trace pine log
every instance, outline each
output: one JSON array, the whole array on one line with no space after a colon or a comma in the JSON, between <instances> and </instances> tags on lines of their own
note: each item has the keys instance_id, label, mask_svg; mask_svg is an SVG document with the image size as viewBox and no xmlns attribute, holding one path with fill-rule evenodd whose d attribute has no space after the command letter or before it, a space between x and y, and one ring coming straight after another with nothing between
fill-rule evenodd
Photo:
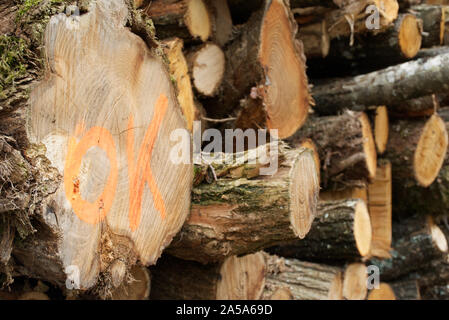
<instances>
[{"instance_id":1,"label":"pine log","mask_svg":"<svg viewBox=\"0 0 449 320\"><path fill-rule=\"evenodd\" d=\"M152 0L144 11L153 22L155 27L158 38L163 39L174 37L179 37L186 41L199 40L203 42L209 39L212 35L212 17L204 0Z\"/></svg>"},{"instance_id":2,"label":"pine log","mask_svg":"<svg viewBox=\"0 0 449 320\"><path fill-rule=\"evenodd\" d=\"M447 150L448 144L447 125L436 113L428 120L401 120L391 126L389 145L385 157L391 161L392 165L393 193L393 210L398 215L412 215L417 213L438 214L445 211L448 207L446 193L448 182L446 177L448 168L447 161Z\"/></svg>"},{"instance_id":3,"label":"pine log","mask_svg":"<svg viewBox=\"0 0 449 320\"><path fill-rule=\"evenodd\" d=\"M368 186L368 207L372 229L371 256L383 258L389 258L390 254L392 238L392 182L391 163L387 160L381 160L376 171L376 176Z\"/></svg>"},{"instance_id":4,"label":"pine log","mask_svg":"<svg viewBox=\"0 0 449 320\"><path fill-rule=\"evenodd\" d=\"M315 215L319 186L313 155L308 149L302 148L290 150L282 150L282 144L279 153L279 168L273 175L259 175L262 169L259 165L246 165L244 159L253 159L249 151L236 156L234 162L225 161L226 165L210 163L218 179L211 184L203 183L193 187L191 214L181 231L168 249L169 253L182 259L198 261L204 263L220 261L229 256L250 253L289 239L304 238L310 229ZM250 151L254 154L259 153L260 148Z\"/></svg>"},{"instance_id":5,"label":"pine log","mask_svg":"<svg viewBox=\"0 0 449 320\"><path fill-rule=\"evenodd\" d=\"M424 58L389 67L389 68L346 79L334 79L333 81L314 86L314 98L316 102L315 110L320 114L335 114L347 108L358 110L374 105L393 105L405 100L449 90L449 53L445 53L440 55Z\"/></svg>"},{"instance_id":6,"label":"pine log","mask_svg":"<svg viewBox=\"0 0 449 320\"><path fill-rule=\"evenodd\" d=\"M388 110L386 106L380 106L375 109L374 126L374 138L377 149L378 154L383 154L385 151L387 146L389 133L389 125Z\"/></svg>"},{"instance_id":7,"label":"pine log","mask_svg":"<svg viewBox=\"0 0 449 320\"><path fill-rule=\"evenodd\" d=\"M422 41L422 47L427 48L435 46L442 45L444 40L445 28L445 12L443 7L438 5L427 5L422 5L412 6L409 11L418 17L422 22L422 30L424 34Z\"/></svg>"},{"instance_id":8,"label":"pine log","mask_svg":"<svg viewBox=\"0 0 449 320\"><path fill-rule=\"evenodd\" d=\"M261 115L261 121L256 126L271 129L277 129L279 138L285 138L293 134L305 121L309 112L310 97L307 77L305 73L305 59L302 46L296 38L297 26L286 0L265 0L262 8L252 14L251 18L241 29L238 37L227 46L225 51L226 63L224 79L217 98L203 102L209 114L215 118L223 118L234 112L241 110L240 114L244 117L245 113L257 113ZM251 100L256 109L237 108L240 100L246 98Z\"/></svg>"},{"instance_id":9,"label":"pine log","mask_svg":"<svg viewBox=\"0 0 449 320\"><path fill-rule=\"evenodd\" d=\"M419 289L418 285L416 280L407 280L405 281L399 281L387 283L380 283L379 288L374 289L370 291L367 299L370 300L421 300Z\"/></svg>"},{"instance_id":10,"label":"pine log","mask_svg":"<svg viewBox=\"0 0 449 320\"><path fill-rule=\"evenodd\" d=\"M266 268L264 259L262 253L257 253L240 257L232 256L227 258L224 262L213 264L204 265L197 262L181 260L165 254L158 262L156 266L151 268L152 282L152 286L150 298L152 300L228 300L255 300L259 298L263 290L265 273Z\"/></svg>"},{"instance_id":11,"label":"pine log","mask_svg":"<svg viewBox=\"0 0 449 320\"><path fill-rule=\"evenodd\" d=\"M370 123L366 114L362 112L353 112L349 111L339 116L318 117L312 118L288 140L290 143L295 144L301 143L304 139L311 139L316 145L321 163L321 184L324 189L328 188L339 189L350 184L363 184L375 177L377 156Z\"/></svg>"},{"instance_id":12,"label":"pine log","mask_svg":"<svg viewBox=\"0 0 449 320\"><path fill-rule=\"evenodd\" d=\"M317 216L313 222L311 230L306 238L275 247L269 249L269 252L277 255L310 261L325 262L356 260L365 257L370 253L370 249L372 237L372 231L370 218L366 204L360 199L350 199L352 200L334 201L320 201L317 210Z\"/></svg>"},{"instance_id":13,"label":"pine log","mask_svg":"<svg viewBox=\"0 0 449 320\"><path fill-rule=\"evenodd\" d=\"M217 92L222 82L225 69L225 57L223 52L220 47L212 43L207 43L199 47L191 50L187 57L188 63L193 85L199 94L204 96L211 97L217 94Z\"/></svg>"},{"instance_id":14,"label":"pine log","mask_svg":"<svg viewBox=\"0 0 449 320\"><path fill-rule=\"evenodd\" d=\"M89 289L97 285L99 278L110 279L111 266L118 260L125 264L124 273L139 260L144 265L153 264L182 225L189 212L193 169L191 164L175 164L168 160L170 149L174 144L169 138L172 130L186 128L165 66L155 47L157 43L147 21L142 18L129 1L117 0L98 0L83 8L81 16L53 15L64 10L63 3L52 1L41 1L31 8L22 7L21 15L16 17L17 27L13 36L1 37L2 43L9 43L8 51L0 53L2 61L10 51L18 58L12 62L8 60L12 82L2 82L0 97L1 119L2 181L17 180L16 184L4 183L0 199L9 200L9 206L3 206L3 214L11 218L15 233L10 263L14 274L45 280L63 288L69 276L79 274L80 290ZM9 171L18 165L22 168L19 172Z\"/></svg>"},{"instance_id":15,"label":"pine log","mask_svg":"<svg viewBox=\"0 0 449 320\"><path fill-rule=\"evenodd\" d=\"M367 286L368 276L367 269L365 265L361 263L353 263L346 266L344 274L343 279L343 291L342 289L344 299L351 300L364 300L367 294Z\"/></svg>"},{"instance_id":16,"label":"pine log","mask_svg":"<svg viewBox=\"0 0 449 320\"><path fill-rule=\"evenodd\" d=\"M293 300L342 300L342 272L341 268L291 259L287 259L272 255L264 254L266 265L265 283L263 292L262 299L266 300L273 299L279 294L279 290L287 290L291 295Z\"/></svg>"},{"instance_id":17,"label":"pine log","mask_svg":"<svg viewBox=\"0 0 449 320\"><path fill-rule=\"evenodd\" d=\"M445 235L429 216L421 216L412 217L393 228L393 249L391 252L391 258L382 260L374 258L369 261L368 264L377 266L380 272L380 276L383 281L387 281L396 279L411 272L427 266L433 259L441 259L448 254L448 245Z\"/></svg>"}]
</instances>

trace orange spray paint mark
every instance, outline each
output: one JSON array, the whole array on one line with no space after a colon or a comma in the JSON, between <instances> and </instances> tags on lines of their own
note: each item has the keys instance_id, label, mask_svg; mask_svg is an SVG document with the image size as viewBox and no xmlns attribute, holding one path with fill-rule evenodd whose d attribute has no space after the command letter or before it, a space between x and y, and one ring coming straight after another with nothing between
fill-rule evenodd
<instances>
[{"instance_id":1,"label":"orange spray paint mark","mask_svg":"<svg viewBox=\"0 0 449 320\"><path fill-rule=\"evenodd\" d=\"M100 127L92 127L79 141L74 137L70 137L68 147L64 171L64 184L66 197L70 202L75 213L81 220L91 224L95 224L103 220L112 206L116 190L118 175L118 167L116 159L116 151L113 138L109 131ZM100 147L105 151L110 162L110 170L106 185L101 195L93 203L82 199L80 192L79 180L78 176L83 157L88 150L93 147ZM75 130L77 136L80 136L85 129L82 123Z\"/></svg>"},{"instance_id":2,"label":"orange spray paint mark","mask_svg":"<svg viewBox=\"0 0 449 320\"><path fill-rule=\"evenodd\" d=\"M159 212L163 220L166 214L165 204L161 194L152 173L151 166L151 160L152 152L159 130L161 124L165 116L168 105L168 98L164 95L160 95L156 102L153 118L144 136L139 152L136 165L134 161L134 147L133 118L131 114L128 124L127 147L127 153L129 173L129 190L130 194L129 213L129 217L130 227L132 231L136 230L140 221L141 211L141 205L145 182L146 181L153 196L154 206Z\"/></svg>"}]
</instances>

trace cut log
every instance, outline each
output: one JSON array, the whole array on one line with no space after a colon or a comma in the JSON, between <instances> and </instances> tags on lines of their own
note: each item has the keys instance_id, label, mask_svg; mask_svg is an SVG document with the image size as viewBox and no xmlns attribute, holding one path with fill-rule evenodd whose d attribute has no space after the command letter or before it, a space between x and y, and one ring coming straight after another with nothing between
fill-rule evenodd
<instances>
[{"instance_id":1,"label":"cut log","mask_svg":"<svg viewBox=\"0 0 449 320\"><path fill-rule=\"evenodd\" d=\"M95 287L100 276L106 280L115 261L121 261L125 264L124 273L139 259L143 265L153 264L182 225L189 212L193 169L191 164L175 164L169 160L170 150L176 143L170 141L170 133L176 129L184 129L186 125L176 100L169 76L160 56L152 49L156 43L147 24L131 6L130 2L119 0L99 0L91 3L86 13L80 16L52 15L65 7L58 2L50 1L40 2L21 18L26 24L19 24L15 34L22 36L22 45L43 49L44 66L33 57L24 62L23 78L16 77L13 83L2 90L6 97L0 101L2 112L2 152L7 155L19 152L25 162L21 170L23 182L2 189L2 199L14 199L14 195L28 195L28 203L3 213L12 218L18 237L14 244L11 263L15 273L42 279L62 287L71 281L83 290ZM2 178L7 179L10 174L6 169ZM132 31L124 27L128 24Z\"/></svg>"},{"instance_id":2,"label":"cut log","mask_svg":"<svg viewBox=\"0 0 449 320\"><path fill-rule=\"evenodd\" d=\"M279 167L273 175L260 175L261 165L245 165L245 159L253 159L252 155L259 154L262 147L236 156L234 162L225 161L227 165L211 163L218 180L211 184L203 183L193 188L191 215L168 249L169 253L182 259L199 261L203 263L219 261L229 256L254 252L282 241L291 239L304 238L309 231L314 219L319 188L313 155L308 149L302 148L290 150L282 150L282 144L279 153Z\"/></svg>"},{"instance_id":3,"label":"cut log","mask_svg":"<svg viewBox=\"0 0 449 320\"><path fill-rule=\"evenodd\" d=\"M326 16L326 22L328 26L329 34L330 38L346 37L348 38L357 33L367 33L371 32L376 33L380 32L389 26L398 16L399 6L397 0L362 0L360 1L352 1L345 5L340 9L335 10ZM374 17L378 14L379 20L377 26Z\"/></svg>"},{"instance_id":4,"label":"cut log","mask_svg":"<svg viewBox=\"0 0 449 320\"><path fill-rule=\"evenodd\" d=\"M310 150L313 152L313 156L314 158L316 171L317 173L318 181L320 181L320 167L321 165L318 150L314 142L310 139L306 139L301 141L300 147L302 147Z\"/></svg>"},{"instance_id":5,"label":"cut log","mask_svg":"<svg viewBox=\"0 0 449 320\"><path fill-rule=\"evenodd\" d=\"M400 281L388 283L380 283L379 288L374 289L370 291L367 299L370 300L421 300L419 289L417 281L410 280L408 281Z\"/></svg>"},{"instance_id":6,"label":"cut log","mask_svg":"<svg viewBox=\"0 0 449 320\"><path fill-rule=\"evenodd\" d=\"M227 46L225 51L226 63L224 79L219 95L216 99L204 103L209 114L216 118L223 118L236 111L239 104L239 100L245 98L252 100L253 105L257 105L257 112L253 108L249 110L243 109L242 113L248 112L261 114L262 121L257 126L278 130L278 137L283 138L290 136L303 124L307 117L309 109L310 99L307 77L305 73L305 59L302 47L296 38L297 30L297 25L294 20L287 1L283 0L265 1L262 8L253 14L236 39Z\"/></svg>"},{"instance_id":7,"label":"cut log","mask_svg":"<svg viewBox=\"0 0 449 320\"><path fill-rule=\"evenodd\" d=\"M374 137L378 153L379 154L383 154L386 149L388 141L389 129L389 125L388 110L386 106L380 106L376 108L374 122Z\"/></svg>"},{"instance_id":8,"label":"cut log","mask_svg":"<svg viewBox=\"0 0 449 320\"><path fill-rule=\"evenodd\" d=\"M420 268L423 268L435 259L442 259L442 257L447 255L448 250L448 246L446 238L442 231L433 221L430 217L420 216L415 216L402 223L398 226L394 227L393 232L394 241L390 259L379 260L375 258L370 260L369 264L377 266L380 271L380 276L383 281L387 281L396 279Z\"/></svg>"},{"instance_id":9,"label":"cut log","mask_svg":"<svg viewBox=\"0 0 449 320\"><path fill-rule=\"evenodd\" d=\"M381 32L377 34L359 35L355 37L353 45L348 38L342 38L338 40L333 40L330 45L331 49L327 60L331 63L338 63L342 58L348 60L363 60L360 64L364 62L372 64L374 60L376 66L381 64L380 59L385 61L384 65L402 61L415 57L421 47L421 39L422 41L420 21L414 14L400 14L393 24Z\"/></svg>"},{"instance_id":10,"label":"cut log","mask_svg":"<svg viewBox=\"0 0 449 320\"><path fill-rule=\"evenodd\" d=\"M228 4L227 0L205 0L212 18L212 40L220 46L223 47L231 40L233 29L233 23L230 10Z\"/></svg>"},{"instance_id":11,"label":"cut log","mask_svg":"<svg viewBox=\"0 0 449 320\"><path fill-rule=\"evenodd\" d=\"M435 46L442 45L444 40L445 28L445 11L442 6L434 5L418 5L410 8L409 11L418 17L422 22L422 30L424 34L422 41L422 47L427 48Z\"/></svg>"},{"instance_id":12,"label":"cut log","mask_svg":"<svg viewBox=\"0 0 449 320\"><path fill-rule=\"evenodd\" d=\"M112 290L110 298L113 300L148 300L150 292L151 284L150 279L150 275L148 269L144 267L136 265L132 267L126 279L122 282L115 288Z\"/></svg>"},{"instance_id":13,"label":"cut log","mask_svg":"<svg viewBox=\"0 0 449 320\"><path fill-rule=\"evenodd\" d=\"M192 83L199 94L204 96L211 97L217 94L217 92L222 82L225 69L225 57L223 52L220 47L212 43L207 43L200 47L194 49L187 55L187 59L192 78Z\"/></svg>"},{"instance_id":14,"label":"cut log","mask_svg":"<svg viewBox=\"0 0 449 320\"><path fill-rule=\"evenodd\" d=\"M187 123L187 127L191 132L193 129L193 124L194 120L197 120L197 110L195 103L187 62L183 53L183 41L179 38L173 38L162 42L163 47L169 63L169 69L172 79L176 82L177 98Z\"/></svg>"},{"instance_id":15,"label":"cut log","mask_svg":"<svg viewBox=\"0 0 449 320\"><path fill-rule=\"evenodd\" d=\"M372 229L371 256L383 258L389 258L390 254L392 238L392 188L391 163L387 160L381 160L377 169L375 178L368 186L368 206Z\"/></svg>"},{"instance_id":16,"label":"cut log","mask_svg":"<svg viewBox=\"0 0 449 320\"><path fill-rule=\"evenodd\" d=\"M385 69L346 79L335 79L331 82L324 84L314 86L314 96L316 103L315 110L320 114L335 114L347 108L359 110L375 105L391 105L399 103L402 101L449 90L449 53L445 53L440 55L420 59L393 66Z\"/></svg>"},{"instance_id":17,"label":"cut log","mask_svg":"<svg viewBox=\"0 0 449 320\"><path fill-rule=\"evenodd\" d=\"M186 261L165 255L159 260L156 266L151 268L152 280L151 299L154 300L216 300L254 300L259 299L264 287L264 280L266 267L263 255L259 253L239 257L233 256L228 258L222 263L203 265L197 262L190 261Z\"/></svg>"},{"instance_id":18,"label":"cut log","mask_svg":"<svg viewBox=\"0 0 449 320\"><path fill-rule=\"evenodd\" d=\"M342 300L342 272L341 268L301 261L293 259L287 259L272 255L264 254L266 262L266 269L265 284L262 296L262 299L268 300L272 300L279 294L279 290L287 290L291 295L293 300Z\"/></svg>"},{"instance_id":19,"label":"cut log","mask_svg":"<svg viewBox=\"0 0 449 320\"><path fill-rule=\"evenodd\" d=\"M370 249L372 236L370 217L365 203L360 199L353 200L333 201L330 202L320 201L317 210L317 216L313 222L311 230L306 238L268 249L269 252L280 256L294 258L307 261L328 262L355 260L365 257L370 253Z\"/></svg>"},{"instance_id":20,"label":"cut log","mask_svg":"<svg viewBox=\"0 0 449 320\"><path fill-rule=\"evenodd\" d=\"M212 34L212 17L204 0L152 0L146 8L145 12L152 20L156 28L158 38L162 39L174 37L179 37L186 41L190 41L194 38L204 42L210 38Z\"/></svg>"},{"instance_id":21,"label":"cut log","mask_svg":"<svg viewBox=\"0 0 449 320\"><path fill-rule=\"evenodd\" d=\"M310 138L316 145L321 163L321 184L323 188L331 188L338 189L351 183L358 184L363 184L373 178L376 172L376 164L377 158L375 145L369 120L365 113L361 113L348 111L339 116L318 117L311 119L287 141L294 144L300 143L305 139Z\"/></svg>"},{"instance_id":22,"label":"cut log","mask_svg":"<svg viewBox=\"0 0 449 320\"><path fill-rule=\"evenodd\" d=\"M307 25L303 27L299 28L298 37L302 42L304 46L304 53L307 58L324 58L328 55L330 48L330 41L327 29L326 20L321 20L323 21L313 24Z\"/></svg>"},{"instance_id":23,"label":"cut log","mask_svg":"<svg viewBox=\"0 0 449 320\"><path fill-rule=\"evenodd\" d=\"M342 289L344 299L351 300L364 300L367 294L367 282L368 278L367 269L365 265L361 263L352 263L346 267L343 278L343 291Z\"/></svg>"},{"instance_id":24,"label":"cut log","mask_svg":"<svg viewBox=\"0 0 449 320\"><path fill-rule=\"evenodd\" d=\"M385 156L392 162L393 196L393 210L398 215L411 215L418 213L438 214L447 208L445 192L448 181L445 177L448 140L446 123L438 115L434 115L428 120L401 120L391 126L389 145Z\"/></svg>"}]
</instances>

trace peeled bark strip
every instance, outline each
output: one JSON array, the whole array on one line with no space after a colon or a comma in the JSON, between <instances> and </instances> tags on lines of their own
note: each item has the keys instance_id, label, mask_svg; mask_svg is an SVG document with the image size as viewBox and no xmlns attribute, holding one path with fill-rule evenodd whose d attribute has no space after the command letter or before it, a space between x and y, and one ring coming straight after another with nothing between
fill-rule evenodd
<instances>
[{"instance_id":1,"label":"peeled bark strip","mask_svg":"<svg viewBox=\"0 0 449 320\"><path fill-rule=\"evenodd\" d=\"M413 6L408 10L422 20L422 27L424 34L422 43L422 47L426 48L441 45L443 44L445 31L445 14L444 7L437 5L416 5L418 6Z\"/></svg>"},{"instance_id":2,"label":"peeled bark strip","mask_svg":"<svg viewBox=\"0 0 449 320\"><path fill-rule=\"evenodd\" d=\"M163 39L173 37L179 37L187 41L194 39L198 39L204 42L210 38L212 34L212 18L207 6L203 0L152 0L144 12L153 20L158 38Z\"/></svg>"},{"instance_id":3,"label":"peeled bark strip","mask_svg":"<svg viewBox=\"0 0 449 320\"><path fill-rule=\"evenodd\" d=\"M416 280L411 280L407 281L400 281L388 283L380 283L379 288L371 290L368 296L367 300L421 300L419 289L418 285Z\"/></svg>"},{"instance_id":4,"label":"peeled bark strip","mask_svg":"<svg viewBox=\"0 0 449 320\"><path fill-rule=\"evenodd\" d=\"M198 93L201 95L210 97L216 95L217 92L222 82L225 69L225 57L223 52L220 47L212 43L208 43L193 50L187 55L187 59L192 77L192 82Z\"/></svg>"},{"instance_id":5,"label":"peeled bark strip","mask_svg":"<svg viewBox=\"0 0 449 320\"><path fill-rule=\"evenodd\" d=\"M254 300L259 299L264 287L264 282L266 266L262 253L256 253L240 257L233 256L227 258L224 262L215 264L203 265L197 262L186 261L165 255L159 260L157 265L151 268L152 279L151 300L163 300L167 299L180 300Z\"/></svg>"},{"instance_id":6,"label":"peeled bark strip","mask_svg":"<svg viewBox=\"0 0 449 320\"><path fill-rule=\"evenodd\" d=\"M372 231L369 213L365 203L360 199L336 201L320 201L317 210L317 216L313 222L311 230L306 238L275 247L270 249L270 252L281 256L288 257L310 261L345 261L359 259L366 256L370 253L370 249L372 237Z\"/></svg>"},{"instance_id":7,"label":"peeled bark strip","mask_svg":"<svg viewBox=\"0 0 449 320\"><path fill-rule=\"evenodd\" d=\"M246 111L251 113L260 112L262 120L257 126L272 129L277 129L280 138L285 138L293 134L305 121L309 112L310 97L307 77L305 73L305 59L302 47L296 38L297 26L286 0L265 0L261 9L253 13L250 19L242 29L238 37L225 48L226 63L224 80L218 97L207 103L208 113L217 118L222 118L237 110L241 98L249 97L257 106L257 111L252 110ZM251 122L250 127L255 126Z\"/></svg>"},{"instance_id":8,"label":"peeled bark strip","mask_svg":"<svg viewBox=\"0 0 449 320\"><path fill-rule=\"evenodd\" d=\"M434 259L440 259L448 253L448 244L445 236L439 227L429 217L421 216L415 216L403 222L393 230L394 241L391 253L391 258L382 260L376 259L372 259L368 262L379 267L381 280L386 281L396 279L413 271L423 268L427 265Z\"/></svg>"},{"instance_id":9,"label":"peeled bark strip","mask_svg":"<svg viewBox=\"0 0 449 320\"><path fill-rule=\"evenodd\" d=\"M321 183L324 188L332 187L341 189L341 186L350 185L353 181L362 184L375 177L377 156L370 123L368 118L365 113L348 111L339 116L317 117L309 120L289 141L295 144L300 142L308 138L312 140L316 145L321 163Z\"/></svg>"},{"instance_id":10,"label":"peeled bark strip","mask_svg":"<svg viewBox=\"0 0 449 320\"><path fill-rule=\"evenodd\" d=\"M164 47L164 52L166 55L169 62L169 68L170 74L176 83L177 95L177 99L187 123L187 127L191 132L193 129L193 123L196 118L197 109L195 103L187 62L183 53L183 41L179 38L174 38L161 42Z\"/></svg>"},{"instance_id":11,"label":"peeled bark strip","mask_svg":"<svg viewBox=\"0 0 449 320\"><path fill-rule=\"evenodd\" d=\"M22 166L23 182L14 186L19 190L24 186L35 186L22 191L30 196L28 203L6 213L18 221L20 241L14 248L12 254L15 273L46 280L64 288L67 276L80 274L80 289L89 289L96 285L99 278L107 279L115 262L123 261L123 273L139 260L145 265L153 264L184 222L189 210L193 167L185 164L176 165L168 160L170 149L174 144L168 139L172 130L186 126L174 95L170 79L161 58L149 47L155 44L150 30L145 29L145 23L129 3L119 0L99 0L91 3L86 14L79 16L56 15L47 20L44 14L56 12L48 9L58 5L51 2L42 2L30 11L32 18L41 17L50 23L38 21L32 26L46 31L42 34L30 39L44 50L45 64L41 70L32 70L39 64L30 64L27 79L22 82L18 80L4 91L7 98L0 101L1 108L7 112L2 118L3 133L12 136L3 139L2 151L12 155L18 145L26 165ZM31 85L32 75L46 73ZM148 42L125 28L126 23ZM7 176L16 177L17 173L2 171Z\"/></svg>"},{"instance_id":12,"label":"peeled bark strip","mask_svg":"<svg viewBox=\"0 0 449 320\"><path fill-rule=\"evenodd\" d=\"M301 261L293 259L287 259L272 255L264 254L267 266L266 267L265 285L263 290L262 299L267 300L272 300L279 294L279 290L287 290L291 295L293 300L342 300L342 272L341 268Z\"/></svg>"},{"instance_id":13,"label":"peeled bark strip","mask_svg":"<svg viewBox=\"0 0 449 320\"><path fill-rule=\"evenodd\" d=\"M344 273L343 279L343 291L342 289L344 299L351 300L364 300L367 294L367 284L368 276L367 269L365 265L361 263L352 263L347 266Z\"/></svg>"},{"instance_id":14,"label":"peeled bark strip","mask_svg":"<svg viewBox=\"0 0 449 320\"><path fill-rule=\"evenodd\" d=\"M354 109L363 109L366 107L374 105L391 105L406 100L449 90L449 53L445 53L440 55L424 58L393 66L385 69L346 79L335 79L331 82L324 84L314 86L314 92L313 96L316 102L315 110L320 114L335 114L347 108Z\"/></svg>"},{"instance_id":15,"label":"peeled bark strip","mask_svg":"<svg viewBox=\"0 0 449 320\"><path fill-rule=\"evenodd\" d=\"M385 151L387 146L389 133L389 125L388 110L386 106L381 106L376 108L374 122L374 137L378 153L379 154L383 154Z\"/></svg>"},{"instance_id":16,"label":"peeled bark strip","mask_svg":"<svg viewBox=\"0 0 449 320\"><path fill-rule=\"evenodd\" d=\"M302 238L309 232L315 213L319 186L313 156L309 149L302 148L280 152L280 166L273 175L259 175L260 166L246 166L242 157L246 157L248 153L243 153L241 157L237 157L234 163L215 170L218 180L209 185L204 183L194 187L192 195L193 199L190 216L181 231L168 249L169 253L182 259L199 261L203 263L219 261L229 256L253 252L286 240Z\"/></svg>"},{"instance_id":17,"label":"peeled bark strip","mask_svg":"<svg viewBox=\"0 0 449 320\"><path fill-rule=\"evenodd\" d=\"M382 160L379 164L374 181L368 185L368 206L372 229L371 256L374 256L382 258L389 258L390 254L392 238L392 184L391 163L386 160Z\"/></svg>"},{"instance_id":18,"label":"peeled bark strip","mask_svg":"<svg viewBox=\"0 0 449 320\"><path fill-rule=\"evenodd\" d=\"M125 279L115 288L113 290L110 297L113 300L148 300L150 292L151 284L149 271L144 267L136 265L132 267L128 275L127 279Z\"/></svg>"},{"instance_id":19,"label":"peeled bark strip","mask_svg":"<svg viewBox=\"0 0 449 320\"><path fill-rule=\"evenodd\" d=\"M399 215L411 215L418 213L438 214L446 210L447 206L445 193L448 180L446 179L447 167L446 163L448 140L446 123L438 115L434 115L428 120L401 120L391 126L389 144L385 156L392 162L393 196L393 210Z\"/></svg>"}]
</instances>

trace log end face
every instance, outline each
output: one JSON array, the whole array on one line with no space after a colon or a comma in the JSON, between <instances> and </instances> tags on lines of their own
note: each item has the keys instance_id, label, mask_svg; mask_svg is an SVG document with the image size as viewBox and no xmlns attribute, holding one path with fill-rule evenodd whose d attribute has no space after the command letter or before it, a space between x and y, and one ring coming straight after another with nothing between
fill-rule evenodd
<instances>
[{"instance_id":1,"label":"log end face","mask_svg":"<svg viewBox=\"0 0 449 320\"><path fill-rule=\"evenodd\" d=\"M195 38L199 38L203 41L205 41L211 36L212 32L212 24L210 14L208 10L206 5L203 0L189 0L188 2L186 15L185 20L186 25L188 28L191 35Z\"/></svg>"},{"instance_id":2,"label":"log end face","mask_svg":"<svg viewBox=\"0 0 449 320\"><path fill-rule=\"evenodd\" d=\"M259 61L264 69L265 77L263 85L264 89L264 102L267 114L267 128L272 129L277 129L280 138L286 138L292 135L304 124L309 112L310 96L307 77L305 71L305 59L302 45L296 39L296 27L290 15L289 9L282 0L275 0L270 3L265 15L260 38Z\"/></svg>"},{"instance_id":3,"label":"log end face","mask_svg":"<svg viewBox=\"0 0 449 320\"><path fill-rule=\"evenodd\" d=\"M371 126L367 115L362 112L358 118L362 128L363 144L363 149L365 156L366 165L370 179L374 179L376 175L377 165L377 155L375 143L372 132Z\"/></svg>"},{"instance_id":4,"label":"log end face","mask_svg":"<svg viewBox=\"0 0 449 320\"><path fill-rule=\"evenodd\" d=\"M430 234L432 238L433 243L434 243L436 248L442 252L448 252L448 244L447 239L445 235L438 225L434 223L432 219L429 216L429 222L428 220L430 230Z\"/></svg>"},{"instance_id":5,"label":"log end face","mask_svg":"<svg viewBox=\"0 0 449 320\"><path fill-rule=\"evenodd\" d=\"M413 166L416 179L419 185L426 187L430 186L437 177L446 156L448 145L448 135L445 123L438 115L433 115L426 123L423 129L414 154L414 159Z\"/></svg>"},{"instance_id":6,"label":"log end face","mask_svg":"<svg viewBox=\"0 0 449 320\"><path fill-rule=\"evenodd\" d=\"M291 226L296 236L303 239L310 230L311 226L316 214L316 208L318 200L319 188L319 181L317 171L315 167L315 161L312 152L307 149L302 149L302 152L298 154L293 164L290 188L290 201L291 211L290 216Z\"/></svg>"},{"instance_id":7,"label":"log end face","mask_svg":"<svg viewBox=\"0 0 449 320\"><path fill-rule=\"evenodd\" d=\"M370 292L367 299L370 300L396 300L396 298L394 292L390 286L386 283L380 283L379 288L374 289L370 291Z\"/></svg>"},{"instance_id":8,"label":"log end face","mask_svg":"<svg viewBox=\"0 0 449 320\"><path fill-rule=\"evenodd\" d=\"M265 280L266 266L264 254L261 251L256 253L247 255L240 257L234 256L227 258L221 267L220 272L221 277L217 285L217 294L216 298L219 300L258 300L262 295L265 284Z\"/></svg>"},{"instance_id":9,"label":"log end face","mask_svg":"<svg viewBox=\"0 0 449 320\"><path fill-rule=\"evenodd\" d=\"M361 300L365 299L367 292L367 270L365 265L361 263L354 263L349 265L346 269L344 273L343 290L343 297L348 300Z\"/></svg>"},{"instance_id":10,"label":"log end face","mask_svg":"<svg viewBox=\"0 0 449 320\"><path fill-rule=\"evenodd\" d=\"M220 47L212 43L208 43L197 52L193 61L192 72L193 83L200 94L211 97L214 96L222 81L225 69L225 57L223 52Z\"/></svg>"},{"instance_id":11,"label":"log end face","mask_svg":"<svg viewBox=\"0 0 449 320\"><path fill-rule=\"evenodd\" d=\"M368 255L370 251L372 238L372 229L370 217L367 207L364 201L359 200L355 206L354 221L354 236L356 243L357 248L361 256L364 257Z\"/></svg>"},{"instance_id":12,"label":"log end face","mask_svg":"<svg viewBox=\"0 0 449 320\"><path fill-rule=\"evenodd\" d=\"M387 107L385 106L379 106L376 110L374 129L374 136L377 149L378 153L382 154L385 152L388 140L389 130L389 123Z\"/></svg>"},{"instance_id":13,"label":"log end face","mask_svg":"<svg viewBox=\"0 0 449 320\"><path fill-rule=\"evenodd\" d=\"M341 272L337 272L337 273L332 281L329 289L328 298L330 300L343 300L342 289L343 291L343 285L342 276Z\"/></svg>"},{"instance_id":14,"label":"log end face","mask_svg":"<svg viewBox=\"0 0 449 320\"><path fill-rule=\"evenodd\" d=\"M421 47L422 40L421 29L419 21L414 15L410 14L406 14L403 19L400 28L398 38L399 36L399 46L404 57L409 59L415 57Z\"/></svg>"},{"instance_id":15,"label":"log end face","mask_svg":"<svg viewBox=\"0 0 449 320\"><path fill-rule=\"evenodd\" d=\"M375 4L377 8L381 9L383 19L385 19L385 25L387 25L393 22L398 17L399 11L399 5L397 0L374 0Z\"/></svg>"},{"instance_id":16,"label":"log end face","mask_svg":"<svg viewBox=\"0 0 449 320\"><path fill-rule=\"evenodd\" d=\"M146 268L141 266L136 265L131 268L129 272L128 278L124 281L112 292L111 297L112 300L146 300L149 298L150 290L150 276L149 272Z\"/></svg>"},{"instance_id":17,"label":"log end face","mask_svg":"<svg viewBox=\"0 0 449 320\"><path fill-rule=\"evenodd\" d=\"M288 288L284 287L276 289L276 290L270 298L270 300L294 300L294 298L291 292Z\"/></svg>"}]
</instances>

